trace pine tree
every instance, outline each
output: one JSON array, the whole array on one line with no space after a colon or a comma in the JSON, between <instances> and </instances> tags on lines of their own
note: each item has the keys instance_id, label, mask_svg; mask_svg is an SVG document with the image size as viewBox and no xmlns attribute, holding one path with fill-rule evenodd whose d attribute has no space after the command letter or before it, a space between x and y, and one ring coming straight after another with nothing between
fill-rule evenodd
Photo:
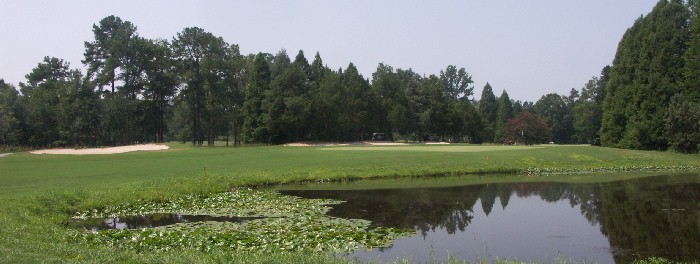
<instances>
[{"instance_id":1,"label":"pine tree","mask_svg":"<svg viewBox=\"0 0 700 264\"><path fill-rule=\"evenodd\" d=\"M690 100L694 100L697 102L700 98L700 1L690 1L689 6L690 4L691 22L689 28L689 33L690 35L688 43L688 49L684 55L683 84L683 89L678 93Z\"/></svg>"},{"instance_id":2,"label":"pine tree","mask_svg":"<svg viewBox=\"0 0 700 264\"><path fill-rule=\"evenodd\" d=\"M482 90L481 98L479 101L479 110L482 116L485 123L484 128L484 139L490 142L494 139L495 131L495 127L498 105L496 98L493 92L492 88L488 82Z\"/></svg>"},{"instance_id":3,"label":"pine tree","mask_svg":"<svg viewBox=\"0 0 700 264\"><path fill-rule=\"evenodd\" d=\"M506 91L504 90L499 98L498 102L497 117L496 115L495 133L494 142L501 143L503 142L504 138L502 130L503 127L508 120L514 117L513 108L512 103Z\"/></svg>"},{"instance_id":4,"label":"pine tree","mask_svg":"<svg viewBox=\"0 0 700 264\"><path fill-rule=\"evenodd\" d=\"M244 116L243 126L244 140L249 143L256 142L262 142L262 140L267 138L267 133L262 125L263 112L262 103L265 96L265 92L269 90L271 79L271 71L268 63L265 58L265 54L259 53L254 57L251 63L247 86L245 87L244 94L245 99L243 107L243 118Z\"/></svg>"},{"instance_id":5,"label":"pine tree","mask_svg":"<svg viewBox=\"0 0 700 264\"><path fill-rule=\"evenodd\" d=\"M18 100L19 94L15 87L7 83L2 79L0 79L0 146L16 146L20 144L21 131L20 128L20 121L17 116L16 112L18 107Z\"/></svg>"}]
</instances>

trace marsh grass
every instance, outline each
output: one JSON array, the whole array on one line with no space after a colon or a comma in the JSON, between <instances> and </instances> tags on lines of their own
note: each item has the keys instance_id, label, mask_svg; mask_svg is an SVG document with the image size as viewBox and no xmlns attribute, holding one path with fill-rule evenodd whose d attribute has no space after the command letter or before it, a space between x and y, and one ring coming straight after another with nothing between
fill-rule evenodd
<instances>
[{"instance_id":1,"label":"marsh grass","mask_svg":"<svg viewBox=\"0 0 700 264\"><path fill-rule=\"evenodd\" d=\"M346 262L349 260L323 254L292 253L212 252L184 249L162 253L158 252L140 253L128 250L119 250L103 245L87 244L67 238L68 229L64 225L76 212L92 209L98 209L139 200L157 202L172 200L187 194L208 194L225 192L240 186L259 186L286 183L340 181L350 179L383 178L405 178L408 186L411 180L426 176L451 176L467 174L482 174L473 178L473 182L508 181L548 181L583 182L615 180L633 174L617 173L627 171L638 173L650 170L660 173L673 170L688 171L700 167L699 155L684 155L668 152L636 151L584 146L542 146L538 148L485 150L490 146L453 145L443 146L428 146L424 149L373 150L369 148L350 150L316 147L301 148L274 146L243 148L209 147L196 147L180 144L169 144L172 148L166 151L87 156L41 155L18 153L0 158L0 263L47 262L51 263L82 262L90 263L141 262L155 263L166 262L191 263L214 262L273 263L313 263ZM530 175L499 177L497 173L523 172L529 170L539 171ZM596 177L586 173L592 171L611 171L617 174L600 174ZM469 148L474 147L474 151L448 151L447 147ZM442 147L447 151L438 151Z\"/></svg>"}]
</instances>

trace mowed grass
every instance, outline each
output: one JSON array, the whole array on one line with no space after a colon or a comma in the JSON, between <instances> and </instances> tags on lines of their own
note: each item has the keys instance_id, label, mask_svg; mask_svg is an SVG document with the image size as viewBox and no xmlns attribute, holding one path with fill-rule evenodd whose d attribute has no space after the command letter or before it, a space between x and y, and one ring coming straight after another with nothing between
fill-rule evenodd
<instances>
[{"instance_id":1,"label":"mowed grass","mask_svg":"<svg viewBox=\"0 0 700 264\"><path fill-rule=\"evenodd\" d=\"M167 151L123 153L125 154L72 156L66 155L37 155L21 152L0 158L0 263L33 262L97 262L101 263L128 262L293 262L297 263L340 262L347 261L332 256L295 253L265 254L226 252L207 254L198 251L152 252L139 253L117 250L104 246L88 246L66 238L66 228L62 225L76 211L143 199L150 200L165 200L188 193L208 193L225 191L237 186L248 186L307 181L315 182L347 179L442 176L476 173L495 175L487 177L474 176L474 182L506 181L521 181L529 179L555 180L542 176L501 177L495 174L520 171L532 168L582 172L609 169L614 171L623 168L643 171L647 168L656 167L671 169L681 167L700 167L700 156L663 152L635 151L585 146L533 146L431 145L308 147L287 147L281 146L236 148L218 147L193 147L189 145L173 143ZM582 177L577 175L556 176L557 181L606 181L625 176L606 175Z\"/></svg>"},{"instance_id":2,"label":"mowed grass","mask_svg":"<svg viewBox=\"0 0 700 264\"><path fill-rule=\"evenodd\" d=\"M506 146L450 145L368 146L344 147L286 147L282 146L243 148L209 147L194 147L183 144L170 144L171 149L165 151L141 152L107 155L37 155L24 152L0 158L0 195L13 193L40 192L68 189L104 190L127 186L151 186L157 189L165 180L185 181L205 176L218 177L225 184L232 186L356 178L389 177L509 172L529 168L557 168L576 169L657 166L700 166L698 155L685 155L668 152L635 151L585 146Z\"/></svg>"}]
</instances>

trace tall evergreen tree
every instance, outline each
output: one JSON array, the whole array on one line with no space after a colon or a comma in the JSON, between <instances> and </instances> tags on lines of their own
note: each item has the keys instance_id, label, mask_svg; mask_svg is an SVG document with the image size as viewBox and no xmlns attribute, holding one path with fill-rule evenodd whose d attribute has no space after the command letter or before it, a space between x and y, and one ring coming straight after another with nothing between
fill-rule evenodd
<instances>
[{"instance_id":1,"label":"tall evergreen tree","mask_svg":"<svg viewBox=\"0 0 700 264\"><path fill-rule=\"evenodd\" d=\"M291 65L291 61L285 49L280 49L274 56L266 58L270 66L271 72L271 76L273 80L284 73L289 66Z\"/></svg>"},{"instance_id":2,"label":"tall evergreen tree","mask_svg":"<svg viewBox=\"0 0 700 264\"><path fill-rule=\"evenodd\" d=\"M354 64L350 63L344 72L342 72L343 94L344 103L342 112L339 117L342 123L347 124L347 129L348 133L344 138L347 140L366 140L369 136L371 127L368 126L371 116L371 92L369 83L358 71Z\"/></svg>"},{"instance_id":3,"label":"tall evergreen tree","mask_svg":"<svg viewBox=\"0 0 700 264\"><path fill-rule=\"evenodd\" d=\"M164 142L167 129L167 119L170 112L170 104L177 89L178 82L176 64L173 58L172 51L170 45L167 41L149 41L144 46L143 54L148 57L153 58L144 63L144 71L146 75L145 85L145 89L143 93L143 100L145 101L144 122L143 132L148 135L148 139L157 142Z\"/></svg>"},{"instance_id":4,"label":"tall evergreen tree","mask_svg":"<svg viewBox=\"0 0 700 264\"><path fill-rule=\"evenodd\" d=\"M620 42L612 68L610 80L608 84L601 131L602 145L636 149L666 149L668 142L663 134L665 106L672 95L682 90L684 66L684 55L687 48L689 35L688 24L690 13L682 0L661 0L649 14L637 20L634 26L627 31Z\"/></svg>"},{"instance_id":5,"label":"tall evergreen tree","mask_svg":"<svg viewBox=\"0 0 700 264\"><path fill-rule=\"evenodd\" d=\"M88 77L95 75L95 83L99 86L109 86L111 93L115 93L116 82L120 80L126 82L130 79L124 79L123 74L120 79L120 73L125 73L127 65L132 56L132 52L131 48L138 36L136 31L137 29L130 21L124 21L120 18L112 15L104 18L100 20L99 25L93 25L94 41L84 43L86 50L84 54L85 59L81 62L88 66Z\"/></svg>"},{"instance_id":6,"label":"tall evergreen tree","mask_svg":"<svg viewBox=\"0 0 700 264\"><path fill-rule=\"evenodd\" d=\"M39 147L48 146L62 146L67 144L61 134L61 128L65 128L66 120L65 111L62 111L62 106L66 101L66 90L70 81L71 74L69 68L69 64L60 59L46 56L30 73L26 75L27 84L20 83L21 91L25 99L24 105L26 128L24 134L28 136L28 144Z\"/></svg>"},{"instance_id":7,"label":"tall evergreen tree","mask_svg":"<svg viewBox=\"0 0 700 264\"><path fill-rule=\"evenodd\" d=\"M318 95L314 104L315 108L315 112L314 116L316 120L317 136L316 140L330 140L335 141L344 140L347 123L340 122L344 108L343 104L347 102L343 96L343 87L341 74L335 71L329 70L323 70L323 74L320 78L318 85Z\"/></svg>"},{"instance_id":8,"label":"tall evergreen tree","mask_svg":"<svg viewBox=\"0 0 700 264\"><path fill-rule=\"evenodd\" d=\"M700 104L696 101L686 100L680 93L673 96L665 114L665 136L668 138L671 148L682 153L697 153L700 149Z\"/></svg>"},{"instance_id":9,"label":"tall evergreen tree","mask_svg":"<svg viewBox=\"0 0 700 264\"><path fill-rule=\"evenodd\" d=\"M700 1L689 1L690 15L689 37L688 44L688 48L684 55L683 84L683 90L678 92L680 94L688 100L700 100Z\"/></svg>"},{"instance_id":10,"label":"tall evergreen tree","mask_svg":"<svg viewBox=\"0 0 700 264\"><path fill-rule=\"evenodd\" d=\"M603 106L605 98L605 88L608 78L610 67L606 66L602 71L600 77L595 77L588 81L581 91L581 95L577 101L573 109L574 117L574 127L578 143L582 143L600 145L599 133L602 122Z\"/></svg>"},{"instance_id":11,"label":"tall evergreen tree","mask_svg":"<svg viewBox=\"0 0 700 264\"><path fill-rule=\"evenodd\" d=\"M387 64L380 63L375 71L372 75L372 91L373 95L372 106L372 127L378 132L382 132L386 134L388 140L393 140L393 132L398 132L399 127L402 127L406 120L407 111L405 106L406 102L405 94L401 88L401 83L393 68Z\"/></svg>"},{"instance_id":12,"label":"tall evergreen tree","mask_svg":"<svg viewBox=\"0 0 700 264\"><path fill-rule=\"evenodd\" d=\"M15 87L7 83L2 79L0 79L0 147L5 146L15 146L20 145L21 134L20 121L17 115L18 102L19 94Z\"/></svg>"},{"instance_id":13,"label":"tall evergreen tree","mask_svg":"<svg viewBox=\"0 0 700 264\"><path fill-rule=\"evenodd\" d=\"M513 116L517 115L519 113L523 112L523 106L521 101L517 100L511 100L511 103L513 111Z\"/></svg>"},{"instance_id":14,"label":"tall evergreen tree","mask_svg":"<svg viewBox=\"0 0 700 264\"><path fill-rule=\"evenodd\" d=\"M483 142L483 127L484 123L481 115L475 106L475 102L468 100L460 100L455 104L457 108L456 113L461 116L461 124L462 126L461 131L464 137L464 141L470 143L479 144Z\"/></svg>"},{"instance_id":15,"label":"tall evergreen tree","mask_svg":"<svg viewBox=\"0 0 700 264\"><path fill-rule=\"evenodd\" d=\"M244 90L244 94L243 117L244 117L243 126L244 140L247 142L260 142L268 137L265 129L262 125L263 112L262 103L265 97L265 92L269 89L271 81L271 71L264 54L258 53L251 62L248 78L248 82Z\"/></svg>"},{"instance_id":16,"label":"tall evergreen tree","mask_svg":"<svg viewBox=\"0 0 700 264\"><path fill-rule=\"evenodd\" d=\"M267 129L269 136L265 142L276 144L306 139L308 122L311 117L311 105L308 99L308 79L310 71L310 67L301 50L292 64L283 63L288 66L284 69L280 68L283 72L277 76L271 84L270 88L265 95L265 99L262 106L265 114L262 120ZM276 62L286 61L283 59Z\"/></svg>"},{"instance_id":17,"label":"tall evergreen tree","mask_svg":"<svg viewBox=\"0 0 700 264\"><path fill-rule=\"evenodd\" d=\"M407 121L404 126L399 128L400 133L404 135L407 140L409 137L413 140L420 140L424 133L424 127L420 126L419 117L421 113L425 111L426 107L428 106L427 99L423 90L421 89L422 77L411 69L406 70L402 69L397 69L396 71L397 77L400 81L403 92L406 97L406 106L405 113L407 117Z\"/></svg>"},{"instance_id":18,"label":"tall evergreen tree","mask_svg":"<svg viewBox=\"0 0 700 264\"><path fill-rule=\"evenodd\" d=\"M485 123L484 128L484 139L491 143L493 139L495 134L494 134L498 105L497 100L489 83L487 83L482 91L481 98L479 101L479 110L482 116Z\"/></svg>"},{"instance_id":19,"label":"tall evergreen tree","mask_svg":"<svg viewBox=\"0 0 700 264\"><path fill-rule=\"evenodd\" d=\"M293 62L294 66L298 67L307 77L308 81L312 78L313 74L312 72L312 68L305 56L303 50L299 50Z\"/></svg>"},{"instance_id":20,"label":"tall evergreen tree","mask_svg":"<svg viewBox=\"0 0 700 264\"><path fill-rule=\"evenodd\" d=\"M328 123L331 118L329 117L335 113L328 112L330 109L325 105L321 103L321 84L323 81L327 70L324 65L319 53L317 51L313 61L310 66L310 70L308 88L308 98L310 102L311 120L309 120L309 139L314 140L321 140L329 137L328 130Z\"/></svg>"},{"instance_id":21,"label":"tall evergreen tree","mask_svg":"<svg viewBox=\"0 0 700 264\"><path fill-rule=\"evenodd\" d=\"M494 142L501 143L503 142L504 138L503 134L502 129L508 119L514 118L514 113L512 103L506 91L504 90L499 98L498 102L498 106L496 119L495 130L495 135Z\"/></svg>"},{"instance_id":22,"label":"tall evergreen tree","mask_svg":"<svg viewBox=\"0 0 700 264\"><path fill-rule=\"evenodd\" d=\"M422 124L425 126L427 132L430 134L436 135L441 141L447 138L451 124L450 123L450 103L448 96L444 89L444 83L437 75L431 75L423 79L422 86L428 97L429 106L427 107L425 112L421 113L420 119Z\"/></svg>"},{"instance_id":23,"label":"tall evergreen tree","mask_svg":"<svg viewBox=\"0 0 700 264\"><path fill-rule=\"evenodd\" d=\"M62 105L63 116L66 116L62 131L63 141L70 145L87 146L93 146L102 144L101 134L103 129L100 125L100 104L99 93L94 90L94 84L85 78L79 70L72 70L70 80L67 87L65 101Z\"/></svg>"},{"instance_id":24,"label":"tall evergreen tree","mask_svg":"<svg viewBox=\"0 0 700 264\"><path fill-rule=\"evenodd\" d=\"M222 61L226 55L228 44L224 42L222 38L216 37L212 34L200 28L195 27L193 28L186 28L175 37L172 42L174 57L180 62L180 75L184 84L182 91L184 102L188 104L191 116L190 121L192 134L191 139L193 144L201 145L206 138L211 142L211 131L206 131L203 122L203 117L210 117L218 111L207 106L207 99L217 99L208 96L213 96L212 90L219 89L218 80L219 79L211 77L219 75L216 65ZM217 83L211 81L217 79Z\"/></svg>"}]
</instances>

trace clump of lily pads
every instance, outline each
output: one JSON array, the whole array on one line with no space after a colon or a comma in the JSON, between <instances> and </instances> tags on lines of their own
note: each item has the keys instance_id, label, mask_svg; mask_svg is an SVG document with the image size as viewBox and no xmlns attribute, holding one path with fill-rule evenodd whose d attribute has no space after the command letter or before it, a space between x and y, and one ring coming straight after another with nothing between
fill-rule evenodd
<instances>
[{"instance_id":1,"label":"clump of lily pads","mask_svg":"<svg viewBox=\"0 0 700 264\"><path fill-rule=\"evenodd\" d=\"M687 171L695 171L700 170L700 167L696 166L615 166L617 167L581 168L527 168L519 171L519 174L532 175L548 175L555 174L560 175L571 174L594 173L603 173L626 172L664 172Z\"/></svg>"},{"instance_id":2,"label":"clump of lily pads","mask_svg":"<svg viewBox=\"0 0 700 264\"><path fill-rule=\"evenodd\" d=\"M230 192L207 195L188 195L169 202L152 202L138 201L133 203L80 212L75 215L74 219L86 219L162 213L170 213L250 217L265 217L243 222L209 222L181 223L162 227L134 229L85 230L73 232L73 237L88 243L107 245L139 251L166 251L174 249L194 249L203 251L220 250L235 250L260 252L304 251L349 252L362 248L367 249L389 246L397 239L413 235L415 231L381 227L370 227L370 222L365 220L337 218L328 216L329 205L341 203L341 201L322 199L308 199L282 195L272 191L245 189L237 189Z\"/></svg>"}]
</instances>

